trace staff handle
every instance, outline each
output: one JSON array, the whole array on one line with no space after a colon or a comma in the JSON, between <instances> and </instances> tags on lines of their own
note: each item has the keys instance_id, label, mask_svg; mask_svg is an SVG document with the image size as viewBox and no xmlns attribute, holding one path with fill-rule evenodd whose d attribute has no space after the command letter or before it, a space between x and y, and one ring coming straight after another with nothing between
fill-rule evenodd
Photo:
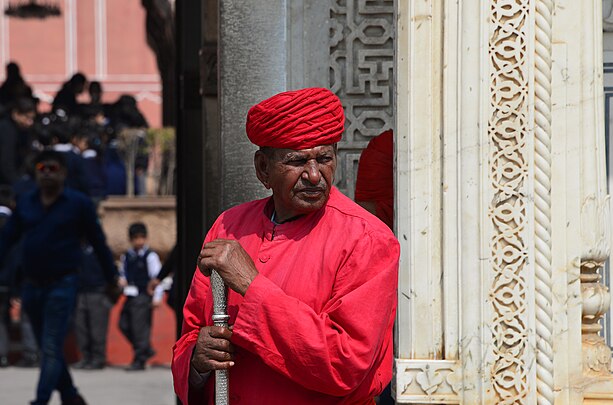
<instances>
[{"instance_id":1,"label":"staff handle","mask_svg":"<svg viewBox=\"0 0 613 405\"><path fill-rule=\"evenodd\" d=\"M228 327L229 316L227 313L227 288L223 280L216 270L211 271L211 284L213 299L213 312L212 319L215 326ZM224 369L222 370L215 370L215 405L229 405L229 379L228 370Z\"/></svg>"}]
</instances>

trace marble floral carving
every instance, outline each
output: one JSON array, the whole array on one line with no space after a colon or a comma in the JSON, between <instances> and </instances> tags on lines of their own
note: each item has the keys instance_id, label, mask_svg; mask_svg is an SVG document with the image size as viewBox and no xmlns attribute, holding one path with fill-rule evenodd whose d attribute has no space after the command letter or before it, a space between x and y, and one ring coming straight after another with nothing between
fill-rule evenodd
<instances>
[{"instance_id":1,"label":"marble floral carving","mask_svg":"<svg viewBox=\"0 0 613 405\"><path fill-rule=\"evenodd\" d=\"M514 404L525 403L528 390L525 356L528 343L526 282L524 272L527 266L528 252L525 236L528 221L526 209L527 203L526 193L528 170L526 138L528 134L528 96L527 31L529 8L529 0L500 0L490 2L491 27L489 41L490 85L490 109L488 123L490 150L489 165L492 200L489 210L493 233L491 240L491 263L494 274L490 293L493 310L492 330L494 347L493 348L492 383L499 404Z\"/></svg>"}]
</instances>

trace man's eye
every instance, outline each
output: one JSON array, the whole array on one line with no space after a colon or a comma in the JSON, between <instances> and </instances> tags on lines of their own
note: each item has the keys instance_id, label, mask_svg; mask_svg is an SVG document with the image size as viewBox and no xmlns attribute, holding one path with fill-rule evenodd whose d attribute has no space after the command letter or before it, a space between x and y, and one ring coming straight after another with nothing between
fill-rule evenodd
<instances>
[{"instance_id":1,"label":"man's eye","mask_svg":"<svg viewBox=\"0 0 613 405\"><path fill-rule=\"evenodd\" d=\"M330 156L321 156L323 157L319 157L318 160L319 163L328 163L332 161L334 159Z\"/></svg>"}]
</instances>

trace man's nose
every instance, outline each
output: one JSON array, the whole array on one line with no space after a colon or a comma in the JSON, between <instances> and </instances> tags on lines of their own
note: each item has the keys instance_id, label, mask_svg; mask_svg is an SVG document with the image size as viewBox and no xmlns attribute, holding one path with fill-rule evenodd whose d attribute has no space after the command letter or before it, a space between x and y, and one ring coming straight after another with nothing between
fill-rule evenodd
<instances>
[{"instance_id":1,"label":"man's nose","mask_svg":"<svg viewBox=\"0 0 613 405\"><path fill-rule=\"evenodd\" d=\"M314 160L309 160L306 164L303 171L302 176L303 179L308 181L312 184L319 184L321 177L321 173L318 166L317 162Z\"/></svg>"}]
</instances>

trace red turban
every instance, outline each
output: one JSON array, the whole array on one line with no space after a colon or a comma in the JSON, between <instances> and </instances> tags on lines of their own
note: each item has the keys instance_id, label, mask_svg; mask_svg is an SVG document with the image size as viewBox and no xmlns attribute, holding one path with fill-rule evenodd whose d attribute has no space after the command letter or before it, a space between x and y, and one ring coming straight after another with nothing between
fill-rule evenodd
<instances>
[{"instance_id":1,"label":"red turban","mask_svg":"<svg viewBox=\"0 0 613 405\"><path fill-rule=\"evenodd\" d=\"M344 113L342 105L338 97L329 90L324 88L309 88L299 90L280 93L253 106L248 113L246 125L246 130L249 140L260 147L284 148L297 150L310 148L321 145L334 144L341 140L344 129Z\"/></svg>"},{"instance_id":2,"label":"red turban","mask_svg":"<svg viewBox=\"0 0 613 405\"><path fill-rule=\"evenodd\" d=\"M355 197L355 201L367 201L374 202L376 206L376 216L393 229L394 199L393 160L393 130L389 130L371 139L367 146L362 152L359 162L356 182Z\"/></svg>"}]
</instances>

